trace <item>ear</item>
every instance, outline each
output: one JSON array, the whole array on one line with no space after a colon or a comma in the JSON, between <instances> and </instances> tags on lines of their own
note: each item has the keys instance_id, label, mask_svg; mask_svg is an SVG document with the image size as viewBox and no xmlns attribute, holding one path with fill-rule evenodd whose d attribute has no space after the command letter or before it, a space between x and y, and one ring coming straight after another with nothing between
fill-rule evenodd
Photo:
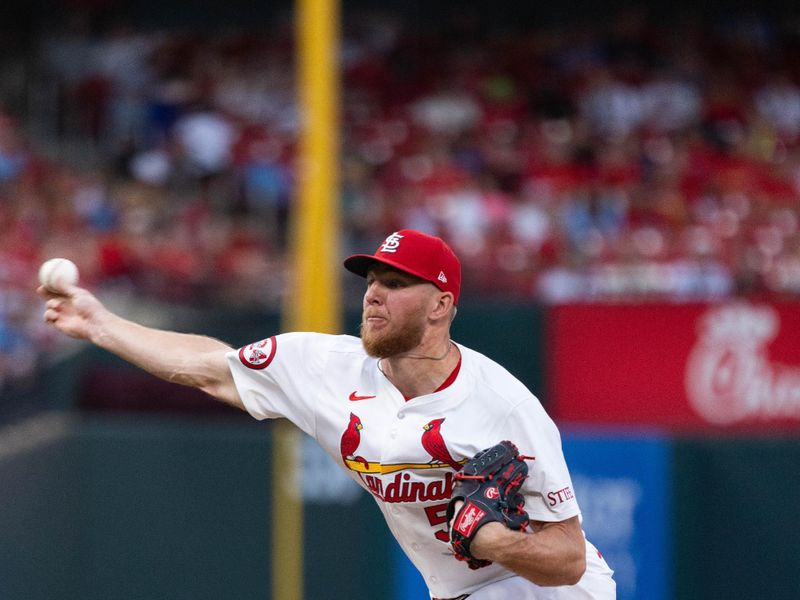
<instances>
[{"instance_id":1,"label":"ear","mask_svg":"<svg viewBox=\"0 0 800 600\"><path fill-rule=\"evenodd\" d=\"M429 313L429 318L432 320L437 321L441 319L449 319L454 305L454 295L450 292L439 292L432 297L432 301L433 305L432 309Z\"/></svg>"}]
</instances>

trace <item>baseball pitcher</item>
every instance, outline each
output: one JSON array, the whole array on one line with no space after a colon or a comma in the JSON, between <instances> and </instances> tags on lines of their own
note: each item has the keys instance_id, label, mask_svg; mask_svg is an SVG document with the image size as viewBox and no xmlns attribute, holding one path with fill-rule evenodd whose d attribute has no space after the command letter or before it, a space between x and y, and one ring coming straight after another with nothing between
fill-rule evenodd
<instances>
[{"instance_id":1,"label":"baseball pitcher","mask_svg":"<svg viewBox=\"0 0 800 600\"><path fill-rule=\"evenodd\" d=\"M345 259L344 267L366 279L360 336L290 333L267 337L236 350L214 338L145 328L110 312L87 290L71 285L58 294L41 287L38 292L46 301L44 319L63 333L87 340L166 380L199 388L216 398L245 410L258 419L285 417L316 440L354 480L373 496L397 540L424 578L433 599L507 600L512 599L613 599L616 595L612 572L596 548L585 537L580 524L580 511L562 451L559 432L535 396L500 365L449 338L459 299L462 275L458 258L442 240L410 229L390 234L373 254L358 254Z\"/></svg>"}]
</instances>

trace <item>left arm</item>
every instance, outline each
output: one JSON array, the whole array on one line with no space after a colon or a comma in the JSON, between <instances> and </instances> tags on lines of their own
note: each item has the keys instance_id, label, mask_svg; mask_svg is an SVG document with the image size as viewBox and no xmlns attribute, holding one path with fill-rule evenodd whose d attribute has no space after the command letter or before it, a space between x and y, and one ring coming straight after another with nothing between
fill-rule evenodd
<instances>
[{"instance_id":1,"label":"left arm","mask_svg":"<svg viewBox=\"0 0 800 600\"><path fill-rule=\"evenodd\" d=\"M511 530L497 522L489 523L479 529L472 543L471 552L475 557L494 561L523 577L541 586L575 585L580 579L586 569L585 540L578 517L576 516L559 522L547 522L535 521L531 523L534 529L534 534Z\"/></svg>"}]
</instances>

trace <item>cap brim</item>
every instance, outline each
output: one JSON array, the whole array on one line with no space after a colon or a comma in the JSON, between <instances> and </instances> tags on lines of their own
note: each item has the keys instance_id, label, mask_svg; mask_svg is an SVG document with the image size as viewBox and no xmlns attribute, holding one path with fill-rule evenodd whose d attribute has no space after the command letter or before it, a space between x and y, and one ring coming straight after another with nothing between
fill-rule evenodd
<instances>
[{"instance_id":1,"label":"cap brim","mask_svg":"<svg viewBox=\"0 0 800 600\"><path fill-rule=\"evenodd\" d=\"M358 254L348 257L343 263L346 269L353 273L362 277L366 277L369 269L377 264L384 264L406 273L413 275L425 281L430 282L430 279L423 274L408 268L405 266L388 259L380 258L366 254Z\"/></svg>"}]
</instances>

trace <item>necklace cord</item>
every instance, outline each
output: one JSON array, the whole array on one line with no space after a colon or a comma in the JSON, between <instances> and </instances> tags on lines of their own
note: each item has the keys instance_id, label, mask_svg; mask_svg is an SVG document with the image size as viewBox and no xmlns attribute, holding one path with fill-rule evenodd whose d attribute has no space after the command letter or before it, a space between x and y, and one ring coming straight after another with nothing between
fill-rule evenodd
<instances>
[{"instance_id":1,"label":"necklace cord","mask_svg":"<svg viewBox=\"0 0 800 600\"><path fill-rule=\"evenodd\" d=\"M448 348L442 355L438 357L422 355L407 355L401 358L407 358L425 360L440 361L445 359L450 353L455 344L452 340L448 340ZM380 358L377 363L377 366L380 372L386 375L386 374L382 367L381 363L384 358Z\"/></svg>"}]
</instances>

